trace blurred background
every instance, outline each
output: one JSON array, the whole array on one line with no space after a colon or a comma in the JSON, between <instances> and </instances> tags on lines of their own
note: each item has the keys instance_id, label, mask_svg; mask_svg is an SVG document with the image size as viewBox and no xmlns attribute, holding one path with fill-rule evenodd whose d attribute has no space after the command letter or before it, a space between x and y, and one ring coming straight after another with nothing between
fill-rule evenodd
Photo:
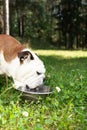
<instances>
[{"instance_id":1,"label":"blurred background","mask_svg":"<svg viewBox=\"0 0 87 130\"><path fill-rule=\"evenodd\" d=\"M50 45L55 46L58 48L70 49L87 48L87 0L0 0L0 34L6 33L7 32L13 36L22 38L30 40L38 39L43 42L44 41L48 42ZM9 26L6 25L9 24ZM45 44L45 43L46 42L42 43Z\"/></svg>"}]
</instances>

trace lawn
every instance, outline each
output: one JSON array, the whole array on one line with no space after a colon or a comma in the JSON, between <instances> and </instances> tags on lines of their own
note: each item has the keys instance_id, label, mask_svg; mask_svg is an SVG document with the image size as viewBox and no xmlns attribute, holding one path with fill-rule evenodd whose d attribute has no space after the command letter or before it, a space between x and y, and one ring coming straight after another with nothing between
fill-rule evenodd
<instances>
[{"instance_id":1,"label":"lawn","mask_svg":"<svg viewBox=\"0 0 87 130\"><path fill-rule=\"evenodd\" d=\"M41 49L37 50L34 50L40 57L43 60L46 67L46 79L45 84L52 86L54 90L53 94L42 99L41 98L37 101L29 101L25 100L25 102L21 97L21 93L18 92L12 88L12 80L13 79L9 78L9 86L7 89L5 86L5 80L4 76L0 76L0 130L87 130L87 51L83 51L79 50L77 51L73 51L50 49L48 50ZM59 93L56 89L57 85L61 90Z\"/></svg>"}]
</instances>

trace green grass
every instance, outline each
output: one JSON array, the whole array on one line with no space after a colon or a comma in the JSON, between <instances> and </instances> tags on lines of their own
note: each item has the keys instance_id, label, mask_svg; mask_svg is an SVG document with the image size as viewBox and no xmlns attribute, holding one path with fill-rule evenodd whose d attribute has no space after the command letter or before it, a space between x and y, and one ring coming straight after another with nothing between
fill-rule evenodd
<instances>
[{"instance_id":1,"label":"green grass","mask_svg":"<svg viewBox=\"0 0 87 130\"><path fill-rule=\"evenodd\" d=\"M58 50L44 50L38 49L40 50L34 50L40 57L43 60L46 67L46 84L53 87L54 89L54 93L47 97L42 99L40 99L37 101L25 101L21 99L21 94L12 88L12 79L9 79L9 86L8 90L5 86L5 80L4 76L0 76L0 126L0 130L86 130L87 128L87 52L79 50L80 51L70 51L64 50L66 51ZM58 93L56 89L56 85L60 87L61 91ZM23 113L28 112L25 114Z\"/></svg>"}]
</instances>

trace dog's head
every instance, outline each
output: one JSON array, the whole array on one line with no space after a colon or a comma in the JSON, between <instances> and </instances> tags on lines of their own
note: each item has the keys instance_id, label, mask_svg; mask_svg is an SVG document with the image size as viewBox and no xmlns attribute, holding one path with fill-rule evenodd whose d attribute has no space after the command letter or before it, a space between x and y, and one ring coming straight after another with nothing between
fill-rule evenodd
<instances>
[{"instance_id":1,"label":"dog's head","mask_svg":"<svg viewBox=\"0 0 87 130\"><path fill-rule=\"evenodd\" d=\"M18 87L16 88L21 87L23 88L21 89L25 89L25 87L29 87L31 89L36 88L38 86L42 85L44 81L45 77L45 68L43 63L36 54L28 49L26 49L18 53L19 66L17 71L16 72L15 76L16 78L14 79L15 85Z\"/></svg>"}]
</instances>

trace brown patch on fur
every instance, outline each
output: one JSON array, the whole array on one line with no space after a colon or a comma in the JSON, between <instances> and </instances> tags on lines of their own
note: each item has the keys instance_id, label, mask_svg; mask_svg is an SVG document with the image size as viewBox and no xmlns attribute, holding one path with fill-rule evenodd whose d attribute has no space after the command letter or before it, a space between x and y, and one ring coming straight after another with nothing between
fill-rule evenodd
<instances>
[{"instance_id":1,"label":"brown patch on fur","mask_svg":"<svg viewBox=\"0 0 87 130\"><path fill-rule=\"evenodd\" d=\"M16 58L16 57L20 51L21 51L26 47L22 45L21 45L19 41L18 41L14 38L12 36L1 34L0 37L0 51L2 51L5 59L8 63L9 62L13 59Z\"/></svg>"}]
</instances>

